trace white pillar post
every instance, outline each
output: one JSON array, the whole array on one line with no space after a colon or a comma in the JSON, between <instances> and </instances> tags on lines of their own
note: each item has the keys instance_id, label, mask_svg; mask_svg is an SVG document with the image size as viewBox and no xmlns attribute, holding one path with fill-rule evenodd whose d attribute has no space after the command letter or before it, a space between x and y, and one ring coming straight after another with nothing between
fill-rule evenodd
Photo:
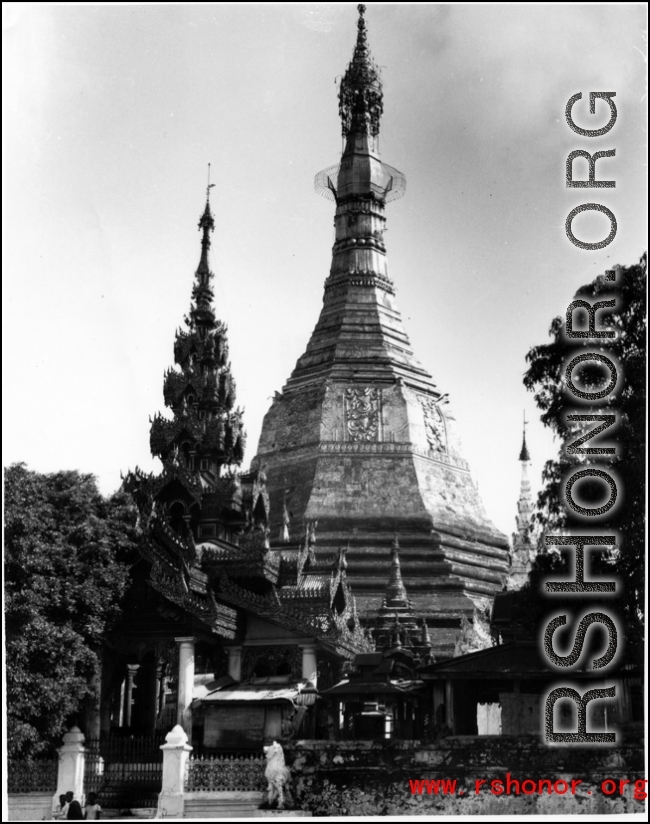
<instances>
[{"instance_id":1,"label":"white pillar post","mask_svg":"<svg viewBox=\"0 0 650 824\"><path fill-rule=\"evenodd\" d=\"M188 743L188 736L180 725L176 725L166 736L166 743L159 748L163 751L163 766L162 787L158 801L158 817L167 818L184 818L184 786L186 763L192 748Z\"/></svg>"},{"instance_id":2,"label":"white pillar post","mask_svg":"<svg viewBox=\"0 0 650 824\"><path fill-rule=\"evenodd\" d=\"M192 714L191 705L193 697L195 661L195 639L191 637L181 637L174 640L179 644L178 698L177 724L181 725L191 740L192 730Z\"/></svg>"},{"instance_id":3,"label":"white pillar post","mask_svg":"<svg viewBox=\"0 0 650 824\"><path fill-rule=\"evenodd\" d=\"M227 647L226 651L228 655L228 673L235 681L240 682L241 678L242 650L242 646L236 646L232 647Z\"/></svg>"},{"instance_id":4,"label":"white pillar post","mask_svg":"<svg viewBox=\"0 0 650 824\"><path fill-rule=\"evenodd\" d=\"M317 671L316 648L315 646L302 646L302 679L311 681L316 688L317 686Z\"/></svg>"},{"instance_id":5,"label":"white pillar post","mask_svg":"<svg viewBox=\"0 0 650 824\"><path fill-rule=\"evenodd\" d=\"M73 726L70 731L63 735L63 745L58 751L59 757L57 783L57 788L52 800L53 812L59 804L59 796L71 791L76 799L83 805L83 796L85 749L83 744L85 737L77 726Z\"/></svg>"}]
</instances>

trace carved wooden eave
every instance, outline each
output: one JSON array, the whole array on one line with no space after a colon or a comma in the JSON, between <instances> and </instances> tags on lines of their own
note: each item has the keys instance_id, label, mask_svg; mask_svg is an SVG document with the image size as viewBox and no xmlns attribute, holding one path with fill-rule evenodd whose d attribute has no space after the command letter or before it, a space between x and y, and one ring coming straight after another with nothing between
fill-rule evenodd
<instances>
[{"instance_id":1,"label":"carved wooden eave","mask_svg":"<svg viewBox=\"0 0 650 824\"><path fill-rule=\"evenodd\" d=\"M197 398L201 396L205 388L206 382L206 376L194 370L189 369L181 373L171 369L166 372L164 380L163 390L164 400L167 407L176 407L183 400L181 399L191 393Z\"/></svg>"},{"instance_id":2,"label":"carved wooden eave","mask_svg":"<svg viewBox=\"0 0 650 824\"><path fill-rule=\"evenodd\" d=\"M163 459L169 454L175 442L186 440L195 448L204 435L205 427L204 423L198 419L193 409L188 408L179 413L172 421L162 417L158 412L152 421L150 436L150 446L152 454Z\"/></svg>"},{"instance_id":3,"label":"carved wooden eave","mask_svg":"<svg viewBox=\"0 0 650 824\"><path fill-rule=\"evenodd\" d=\"M150 488L150 493L154 499L161 499L161 494L165 488L171 485L176 481L183 489L188 498L192 502L200 503L203 490L198 474L190 471L181 453L177 453L172 459L165 461L162 474L151 481Z\"/></svg>"},{"instance_id":4,"label":"carved wooden eave","mask_svg":"<svg viewBox=\"0 0 650 824\"><path fill-rule=\"evenodd\" d=\"M354 606L339 616L320 601L320 609L312 610L308 609L309 597L294 598L295 593L286 593L282 590L273 589L270 593L260 595L243 588L223 574L219 581L218 597L224 601L239 607L291 631L304 635L311 635L317 640L325 642L329 649L347 658L361 651L368 651L373 648L360 625Z\"/></svg>"},{"instance_id":5,"label":"carved wooden eave","mask_svg":"<svg viewBox=\"0 0 650 824\"><path fill-rule=\"evenodd\" d=\"M278 582L280 559L276 554L264 549L224 549L216 545L213 546L202 544L202 567L217 580L223 571L231 578L256 579L275 586Z\"/></svg>"},{"instance_id":6,"label":"carved wooden eave","mask_svg":"<svg viewBox=\"0 0 650 824\"><path fill-rule=\"evenodd\" d=\"M262 472L258 470L240 474L240 478L243 492L242 502L252 519L255 512L261 514L264 519L268 520L270 508L269 496L266 487L266 475Z\"/></svg>"},{"instance_id":7,"label":"carved wooden eave","mask_svg":"<svg viewBox=\"0 0 650 824\"><path fill-rule=\"evenodd\" d=\"M356 606L345 581L345 570L340 557L336 569L326 574L306 576L306 581L276 588L282 554L259 548L245 549L206 544L196 546L192 538L185 539L176 534L162 515L155 513L150 520L148 533L141 543L140 553L151 563L151 585L168 600L204 623L221 637L232 640L237 630L237 611L241 610L270 621L287 630L312 636L338 655L348 658L360 651L369 651L373 646L362 630L356 612ZM266 593L253 592L247 587L256 581L270 588ZM341 587L345 593L341 601L335 608L333 599Z\"/></svg>"},{"instance_id":8,"label":"carved wooden eave","mask_svg":"<svg viewBox=\"0 0 650 824\"><path fill-rule=\"evenodd\" d=\"M207 588L191 576L189 570L177 568L159 554L155 554L152 563L150 581L152 586L167 599L203 622L216 634L228 640L235 639L237 627L237 610L217 602L211 589Z\"/></svg>"},{"instance_id":9,"label":"carved wooden eave","mask_svg":"<svg viewBox=\"0 0 650 824\"><path fill-rule=\"evenodd\" d=\"M206 341L198 336L194 330L188 331L178 329L176 335L174 349L174 356L176 364L181 365L186 364L192 352L195 352L200 359L206 353ZM219 339L219 350L217 354L217 363L220 365L225 365L228 353L228 344L224 337L227 333L227 328L226 324L219 320L215 320L213 330L215 337Z\"/></svg>"}]
</instances>

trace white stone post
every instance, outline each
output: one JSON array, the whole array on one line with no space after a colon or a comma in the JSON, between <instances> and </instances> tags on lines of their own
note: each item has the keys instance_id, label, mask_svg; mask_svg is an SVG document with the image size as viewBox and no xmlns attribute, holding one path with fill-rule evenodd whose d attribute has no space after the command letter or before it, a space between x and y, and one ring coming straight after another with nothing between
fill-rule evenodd
<instances>
[{"instance_id":1,"label":"white stone post","mask_svg":"<svg viewBox=\"0 0 650 824\"><path fill-rule=\"evenodd\" d=\"M74 726L70 731L64 734L63 739L64 744L58 751L59 757L57 787L52 803L53 813L59 803L59 796L71 791L75 799L83 804L85 749L83 744L85 737L78 727Z\"/></svg>"},{"instance_id":2,"label":"white stone post","mask_svg":"<svg viewBox=\"0 0 650 824\"><path fill-rule=\"evenodd\" d=\"M192 730L192 714L191 705L193 698L195 662L195 639L191 637L181 637L174 640L179 644L178 698L177 724L181 725L191 740Z\"/></svg>"},{"instance_id":3,"label":"white stone post","mask_svg":"<svg viewBox=\"0 0 650 824\"><path fill-rule=\"evenodd\" d=\"M315 646L302 646L302 679L311 681L316 688L317 686L317 671L316 648Z\"/></svg>"},{"instance_id":4,"label":"white stone post","mask_svg":"<svg viewBox=\"0 0 650 824\"><path fill-rule=\"evenodd\" d=\"M162 789L159 795L158 806L158 817L169 818L184 818L184 785L187 760L192 748L188 743L188 736L180 725L176 725L166 736L166 743L159 748L163 751L163 764Z\"/></svg>"},{"instance_id":5,"label":"white stone post","mask_svg":"<svg viewBox=\"0 0 650 824\"><path fill-rule=\"evenodd\" d=\"M241 678L242 650L242 646L236 646L232 647L227 647L226 650L228 657L228 673L235 681L240 682Z\"/></svg>"}]
</instances>

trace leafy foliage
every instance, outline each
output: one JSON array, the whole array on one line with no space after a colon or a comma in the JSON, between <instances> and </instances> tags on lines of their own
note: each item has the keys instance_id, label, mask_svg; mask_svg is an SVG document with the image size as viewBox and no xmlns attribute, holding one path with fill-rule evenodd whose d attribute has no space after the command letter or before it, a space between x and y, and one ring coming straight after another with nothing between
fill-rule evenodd
<instances>
[{"instance_id":1,"label":"leafy foliage","mask_svg":"<svg viewBox=\"0 0 650 824\"><path fill-rule=\"evenodd\" d=\"M29 757L50 747L61 735L67 722L93 693L88 681L96 671L103 636L120 616L120 604L129 581L129 565L135 558L134 508L129 497L121 492L105 500L98 491L94 477L70 471L44 475L29 471L24 464L15 464L5 470L5 576L8 746L10 757Z\"/></svg>"},{"instance_id":2,"label":"leafy foliage","mask_svg":"<svg viewBox=\"0 0 650 824\"><path fill-rule=\"evenodd\" d=\"M566 338L564 318L554 318L550 330L552 343L532 348L526 357L530 366L524 378L525 387L534 392L543 423L554 431L563 442L558 458L547 462L543 472L544 487L539 495L536 519L546 533L579 532L618 533L618 547L610 552L589 550L587 566L594 578L618 576L622 583L617 598L602 599L601 605L616 611L624 620L628 659L638 659L642 637L644 598L646 341L647 258L645 253L637 265L617 268L614 283L601 276L578 291L575 297L590 303L615 298L616 307L597 310L596 330L615 330L615 339ZM574 470L591 466L598 467L614 473L620 498L604 520L590 523L588 518L574 513L564 500L564 485ZM566 387L565 370L568 361L585 352L602 353L620 365L623 376L615 390L606 397L591 403L580 403ZM579 424L567 420L567 414L615 414L618 423L582 446L589 448L615 446L614 455L568 455L566 449L578 436L594 429L598 422ZM542 546L531 577L531 591L539 591L541 579L565 569L565 561L555 549ZM609 380L609 372L592 362L585 362L573 371L573 384L585 391L604 389ZM595 506L598 499L603 502L603 485L597 482L591 486L583 481L579 493ZM588 329L588 312L584 308L573 311L573 331Z\"/></svg>"}]
</instances>

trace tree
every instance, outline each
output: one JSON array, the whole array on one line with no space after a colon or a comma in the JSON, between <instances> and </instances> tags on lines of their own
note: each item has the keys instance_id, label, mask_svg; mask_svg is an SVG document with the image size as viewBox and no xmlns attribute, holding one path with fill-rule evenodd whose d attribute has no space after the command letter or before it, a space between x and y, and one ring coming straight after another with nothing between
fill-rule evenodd
<instances>
[{"instance_id":1,"label":"tree","mask_svg":"<svg viewBox=\"0 0 650 824\"><path fill-rule=\"evenodd\" d=\"M120 604L129 582L129 566L135 559L135 512L129 496L120 492L105 500L98 491L94 477L70 471L44 475L29 471L24 464L14 464L5 470L5 596L7 680L8 750L11 757L28 758L51 747L93 693L88 681L96 671L103 638L120 616Z\"/></svg>"},{"instance_id":2,"label":"tree","mask_svg":"<svg viewBox=\"0 0 650 824\"><path fill-rule=\"evenodd\" d=\"M623 583L616 599L603 600L601 605L615 609L624 620L627 651L626 660L641 660L644 608L646 339L647 257L644 253L638 264L627 267L617 267L615 282L607 281L603 275L577 291L576 298L592 304L597 300L616 299L616 307L598 309L596 329L616 331L616 339L566 338L565 318L557 317L551 324L552 343L532 348L526 356L530 366L524 378L525 387L533 392L543 421L563 442L558 457L546 463L542 477L544 486L539 495L536 519L545 532L596 529L565 505L563 493L567 476L576 468L596 465L613 470L620 481L618 487L621 498L605 522L608 533L616 529L620 537L619 547L609 552L590 552L589 561L594 576L615 573ZM564 372L567 362L582 352L601 352L619 362L624 377L614 392L591 407L579 405L566 389ZM617 424L583 446L594 448L600 444L615 447L615 455L567 455L566 447L582 434L595 429L597 422L577 423L567 420L569 413L590 414L616 414ZM531 575L531 591L539 591L541 579L561 570L566 561L556 550L542 546ZM577 367L573 373L574 384L589 392L606 386L610 374L592 361ZM591 487L583 481L580 493L595 503L603 493L603 486L596 481ZM585 330L589 327L587 309L574 309L573 330Z\"/></svg>"}]
</instances>

